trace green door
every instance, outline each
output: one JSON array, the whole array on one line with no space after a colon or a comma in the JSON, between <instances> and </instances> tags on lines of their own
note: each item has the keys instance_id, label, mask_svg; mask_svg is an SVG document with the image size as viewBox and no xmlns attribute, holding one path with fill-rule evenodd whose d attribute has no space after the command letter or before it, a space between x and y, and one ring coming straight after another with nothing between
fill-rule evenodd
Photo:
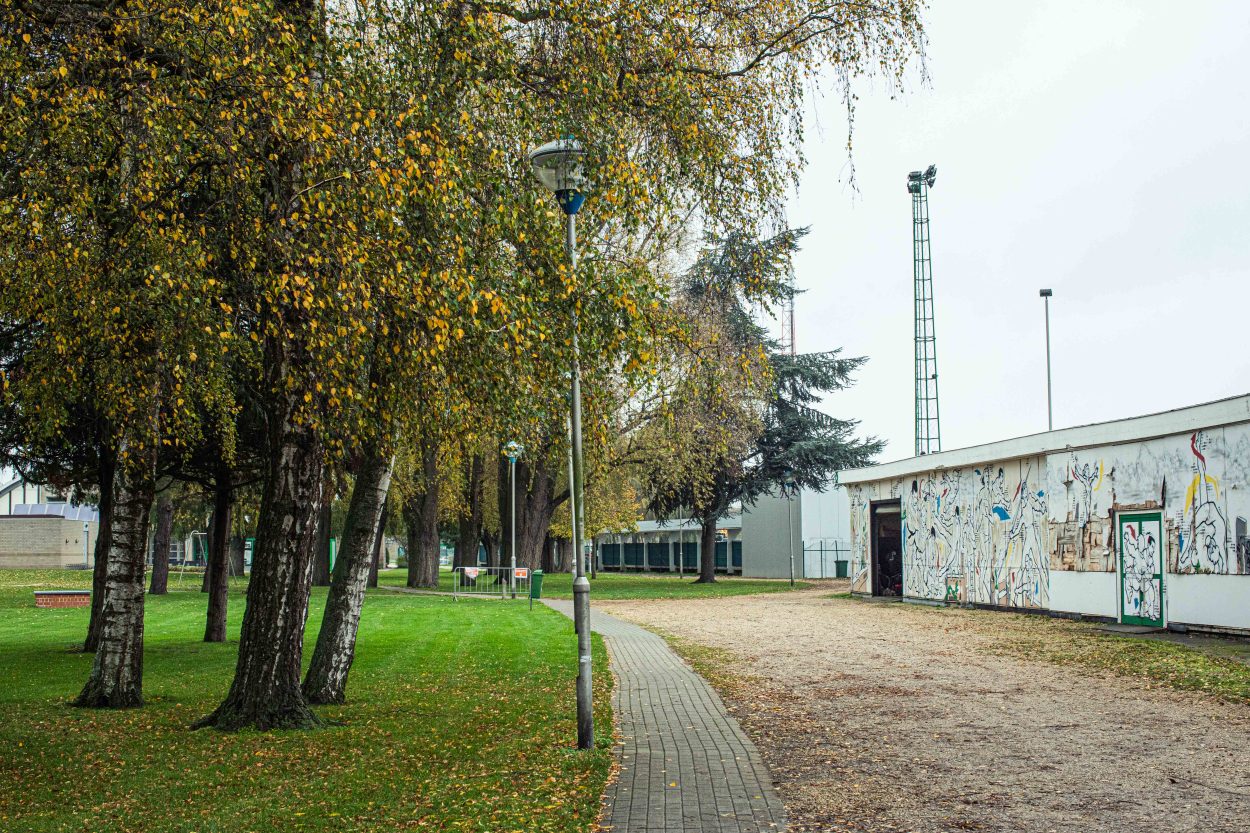
<instances>
[{"instance_id":1,"label":"green door","mask_svg":"<svg viewBox=\"0 0 1250 833\"><path fill-rule=\"evenodd\" d=\"M1160 512L1118 514L1118 532L1121 590L1121 619L1122 623L1162 627L1164 623L1163 600L1162 529Z\"/></svg>"}]
</instances>

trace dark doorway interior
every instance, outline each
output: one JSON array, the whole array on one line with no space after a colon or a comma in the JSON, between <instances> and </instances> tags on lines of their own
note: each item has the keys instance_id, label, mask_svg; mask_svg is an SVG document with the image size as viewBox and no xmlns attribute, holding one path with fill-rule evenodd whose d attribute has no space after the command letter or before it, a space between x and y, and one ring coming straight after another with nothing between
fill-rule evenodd
<instances>
[{"instance_id":1,"label":"dark doorway interior","mask_svg":"<svg viewBox=\"0 0 1250 833\"><path fill-rule=\"evenodd\" d=\"M901 504L899 500L873 503L871 525L873 596L902 596L902 549Z\"/></svg>"}]
</instances>

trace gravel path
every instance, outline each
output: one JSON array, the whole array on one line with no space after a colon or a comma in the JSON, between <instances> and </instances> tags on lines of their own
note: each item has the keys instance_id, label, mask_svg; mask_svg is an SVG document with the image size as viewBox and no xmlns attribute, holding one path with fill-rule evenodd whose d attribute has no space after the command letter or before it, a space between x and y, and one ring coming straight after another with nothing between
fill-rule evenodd
<instances>
[{"instance_id":1,"label":"gravel path","mask_svg":"<svg viewBox=\"0 0 1250 833\"><path fill-rule=\"evenodd\" d=\"M600 604L604 611L700 644L728 650L742 660L735 672L755 678L722 697L758 746L774 776L794 830L917 831L1122 831L1232 833L1250 832L1250 708L1107 675L997 656L987 651L1011 618L998 614L827 598L841 583L812 591L700 600L607 601Z\"/></svg>"}]
</instances>

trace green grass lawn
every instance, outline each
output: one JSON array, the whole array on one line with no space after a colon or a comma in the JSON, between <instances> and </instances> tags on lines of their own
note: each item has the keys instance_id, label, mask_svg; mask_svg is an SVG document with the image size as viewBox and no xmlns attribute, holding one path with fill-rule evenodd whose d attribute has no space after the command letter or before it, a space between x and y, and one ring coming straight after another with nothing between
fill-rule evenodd
<instances>
[{"instance_id":1,"label":"green grass lawn","mask_svg":"<svg viewBox=\"0 0 1250 833\"><path fill-rule=\"evenodd\" d=\"M87 679L92 657L66 651L82 640L89 611L34 608L31 584L70 588L90 585L86 572L0 570L0 831L201 831L380 830L583 831L591 829L610 766L610 677L601 640L595 638L597 751L576 752L574 696L575 642L570 621L552 611L515 604L458 604L447 598L372 592L366 599L346 706L317 709L333 726L322 731L227 734L186 728L220 701L231 682L245 597L236 591L230 596L230 643L202 644L206 599L197 589L146 599L145 708L124 712L77 710L66 705ZM307 627L305 658L310 657L326 595L317 589Z\"/></svg>"},{"instance_id":2,"label":"green grass lawn","mask_svg":"<svg viewBox=\"0 0 1250 833\"><path fill-rule=\"evenodd\" d=\"M696 584L694 577L689 575L679 579L676 575L602 572L591 581L591 598L606 600L685 597L694 598L718 597L773 592L783 592L791 589L788 580L765 580L719 577L714 584ZM542 590L544 598L572 599L572 577L571 573L553 573L544 576ZM407 578L407 569L383 570L379 575L379 586L405 587ZM439 590L452 592L452 579L450 570L441 569ZM796 582L795 589L803 589L811 586L804 582Z\"/></svg>"}]
</instances>

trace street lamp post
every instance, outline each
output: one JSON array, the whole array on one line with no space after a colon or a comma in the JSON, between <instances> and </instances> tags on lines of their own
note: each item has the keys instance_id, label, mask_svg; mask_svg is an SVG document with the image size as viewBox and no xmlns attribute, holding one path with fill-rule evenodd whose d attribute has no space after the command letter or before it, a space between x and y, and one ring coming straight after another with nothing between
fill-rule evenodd
<instances>
[{"instance_id":1,"label":"street lamp post","mask_svg":"<svg viewBox=\"0 0 1250 833\"><path fill-rule=\"evenodd\" d=\"M511 532L511 553L509 583L512 598L515 599L516 541L516 506L515 502L516 496L515 468L516 462L523 450L523 445L511 440L506 447L505 452L510 462L511 516L510 528Z\"/></svg>"},{"instance_id":2,"label":"street lamp post","mask_svg":"<svg viewBox=\"0 0 1250 833\"><path fill-rule=\"evenodd\" d=\"M582 162L583 150L571 136L543 144L529 153L532 170L541 183L554 193L566 217L566 248L568 253L571 279L576 273L576 243L575 216L583 201L587 181ZM593 729L592 670L589 594L584 555L579 561L574 587L574 620L578 644L578 669L576 691L577 707L578 749L591 749L594 745ZM572 504L574 551L581 554L585 522L584 512L580 372L577 311L574 306L572 321L571 433L573 461Z\"/></svg>"},{"instance_id":3,"label":"street lamp post","mask_svg":"<svg viewBox=\"0 0 1250 833\"><path fill-rule=\"evenodd\" d=\"M784 477L782 490L787 499L788 520L789 532L789 550L790 584L793 589L795 582L792 506L792 500L795 482L791 471L786 471Z\"/></svg>"},{"instance_id":4,"label":"street lamp post","mask_svg":"<svg viewBox=\"0 0 1250 833\"><path fill-rule=\"evenodd\" d=\"M574 474L571 417L566 417L566 425L569 440L568 471L570 498L570 522L571 542L573 542L573 550L571 554L572 561L570 568L574 576L578 575L578 563L580 559L580 554L577 549L575 542L579 540L577 530L577 523L576 514L573 510L575 503L573 492Z\"/></svg>"},{"instance_id":5,"label":"street lamp post","mask_svg":"<svg viewBox=\"0 0 1250 833\"><path fill-rule=\"evenodd\" d=\"M1045 309L1046 347L1047 371L1047 390L1048 412L1048 430L1053 430L1053 414L1051 380L1051 363L1049 329L1049 300L1053 294L1052 290L1048 288L1040 290L1039 295L1044 299Z\"/></svg>"}]
</instances>

